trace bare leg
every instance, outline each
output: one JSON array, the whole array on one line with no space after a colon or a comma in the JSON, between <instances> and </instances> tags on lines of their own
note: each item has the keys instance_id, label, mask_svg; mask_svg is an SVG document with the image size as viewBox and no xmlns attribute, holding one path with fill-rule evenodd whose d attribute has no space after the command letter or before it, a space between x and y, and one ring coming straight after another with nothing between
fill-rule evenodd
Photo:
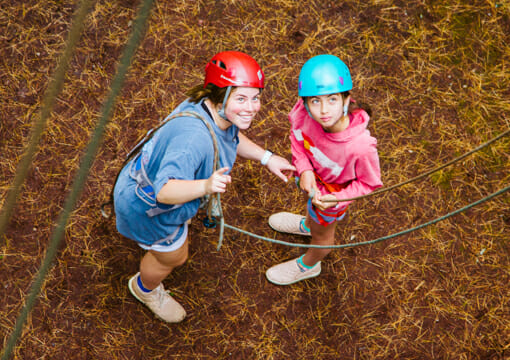
<instances>
[{"instance_id":1,"label":"bare leg","mask_svg":"<svg viewBox=\"0 0 510 360\"><path fill-rule=\"evenodd\" d=\"M142 259L140 265L140 277L145 288L151 290L157 287L171 272L175 268L185 263L188 257L188 239L186 239L185 243L178 249L172 252L160 252L149 250Z\"/></svg>"},{"instance_id":2,"label":"bare leg","mask_svg":"<svg viewBox=\"0 0 510 360\"><path fill-rule=\"evenodd\" d=\"M318 245L333 245L335 240L335 236L336 222L325 226L318 224L311 219L310 215L307 214L307 218L305 224L310 228L312 237L311 244ZM304 264L308 266L313 266L319 261L320 261L331 252L332 249L313 248L309 248L302 259Z\"/></svg>"}]
</instances>

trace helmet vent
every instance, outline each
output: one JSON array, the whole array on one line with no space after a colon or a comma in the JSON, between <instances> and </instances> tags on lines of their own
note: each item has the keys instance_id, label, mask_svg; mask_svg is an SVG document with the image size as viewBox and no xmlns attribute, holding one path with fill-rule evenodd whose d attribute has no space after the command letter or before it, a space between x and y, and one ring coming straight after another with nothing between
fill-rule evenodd
<instances>
[{"instance_id":1,"label":"helmet vent","mask_svg":"<svg viewBox=\"0 0 510 360\"><path fill-rule=\"evenodd\" d=\"M204 87L211 83L221 88L228 86L240 86L264 88L264 75L260 67L254 59L245 53L234 51L225 51L215 55L206 66L206 75L204 81Z\"/></svg>"},{"instance_id":2,"label":"helmet vent","mask_svg":"<svg viewBox=\"0 0 510 360\"><path fill-rule=\"evenodd\" d=\"M222 62L218 60L213 60L212 62L219 67L220 67L225 70L227 69L226 65Z\"/></svg>"}]
</instances>

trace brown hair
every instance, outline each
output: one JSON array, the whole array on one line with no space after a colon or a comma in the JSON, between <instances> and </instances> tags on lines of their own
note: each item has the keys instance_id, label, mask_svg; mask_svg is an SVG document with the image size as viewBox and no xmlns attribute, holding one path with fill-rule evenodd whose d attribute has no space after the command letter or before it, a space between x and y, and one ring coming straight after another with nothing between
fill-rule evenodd
<instances>
[{"instance_id":1,"label":"brown hair","mask_svg":"<svg viewBox=\"0 0 510 360\"><path fill-rule=\"evenodd\" d=\"M228 87L223 87L221 88L211 83L210 83L205 87L202 85L198 85L192 88L185 93L190 99L191 103L197 103L204 98L208 98L214 105L222 104Z\"/></svg>"}]
</instances>

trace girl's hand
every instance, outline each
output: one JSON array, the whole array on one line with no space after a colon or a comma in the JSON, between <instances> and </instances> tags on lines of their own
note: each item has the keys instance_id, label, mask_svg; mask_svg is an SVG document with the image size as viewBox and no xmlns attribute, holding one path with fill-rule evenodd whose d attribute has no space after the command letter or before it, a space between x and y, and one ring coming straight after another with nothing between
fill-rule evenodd
<instances>
[{"instance_id":1,"label":"girl's hand","mask_svg":"<svg viewBox=\"0 0 510 360\"><path fill-rule=\"evenodd\" d=\"M319 196L320 196L320 193L317 187L314 173L310 170L308 170L301 173L299 181L300 188L305 192L314 197Z\"/></svg>"},{"instance_id":2,"label":"girl's hand","mask_svg":"<svg viewBox=\"0 0 510 360\"><path fill-rule=\"evenodd\" d=\"M333 207L337 205L337 202L323 202L323 200L336 200L336 197L332 194L327 194L323 196L318 195L316 194L312 200L312 204L321 210L324 210Z\"/></svg>"},{"instance_id":3,"label":"girl's hand","mask_svg":"<svg viewBox=\"0 0 510 360\"><path fill-rule=\"evenodd\" d=\"M284 181L288 183L288 178L290 178L295 170L295 167L290 164L289 161L284 158L277 155L273 154L269 159L268 163L266 165L269 170L274 174ZM288 171L290 175L285 175L282 171Z\"/></svg>"},{"instance_id":4,"label":"girl's hand","mask_svg":"<svg viewBox=\"0 0 510 360\"><path fill-rule=\"evenodd\" d=\"M210 178L207 179L205 183L205 187L204 191L207 196L214 193L224 193L226 190L227 184L231 183L231 176L224 173L230 169L227 167L219 169L212 174Z\"/></svg>"}]
</instances>

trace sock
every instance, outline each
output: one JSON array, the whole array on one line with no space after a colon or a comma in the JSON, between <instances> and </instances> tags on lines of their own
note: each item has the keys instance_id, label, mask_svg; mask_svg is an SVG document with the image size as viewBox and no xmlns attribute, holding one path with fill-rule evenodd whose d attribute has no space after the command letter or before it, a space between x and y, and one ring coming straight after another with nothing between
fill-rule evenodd
<instances>
[{"instance_id":1,"label":"sock","mask_svg":"<svg viewBox=\"0 0 510 360\"><path fill-rule=\"evenodd\" d=\"M305 232L310 232L310 230L305 224L306 218L303 218L300 223L300 229L301 227L304 231L305 229Z\"/></svg>"},{"instance_id":2,"label":"sock","mask_svg":"<svg viewBox=\"0 0 510 360\"><path fill-rule=\"evenodd\" d=\"M153 290L146 289L143 285L141 279L140 275L139 277L138 275L137 282L138 286L142 291L143 292L148 293L152 291Z\"/></svg>"},{"instance_id":3,"label":"sock","mask_svg":"<svg viewBox=\"0 0 510 360\"><path fill-rule=\"evenodd\" d=\"M302 259L303 259L304 255L304 253L302 256L297 259L298 265L304 269L304 271L312 269L315 265L315 263L313 266L309 266L305 264L304 263Z\"/></svg>"}]
</instances>

